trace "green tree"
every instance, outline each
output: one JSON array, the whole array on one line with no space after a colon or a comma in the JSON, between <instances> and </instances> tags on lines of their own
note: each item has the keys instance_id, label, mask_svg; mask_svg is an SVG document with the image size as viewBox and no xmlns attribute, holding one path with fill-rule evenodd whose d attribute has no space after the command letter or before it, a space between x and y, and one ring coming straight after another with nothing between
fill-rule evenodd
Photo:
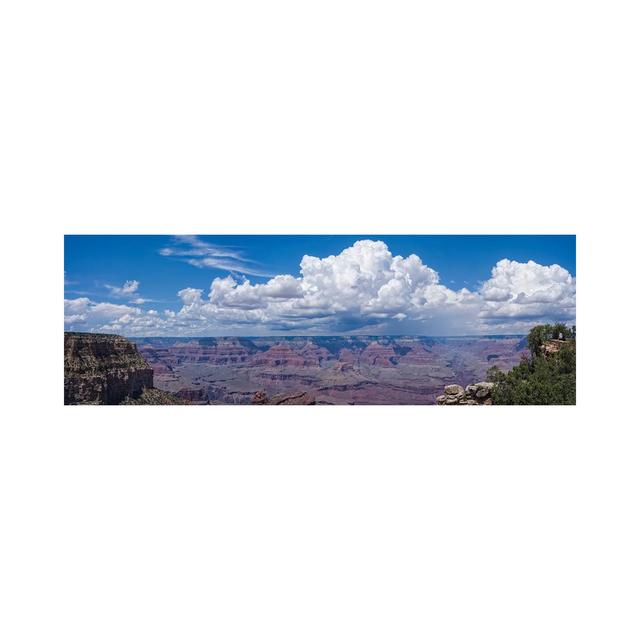
<instances>
[{"instance_id":1,"label":"green tree","mask_svg":"<svg viewBox=\"0 0 640 640\"><path fill-rule=\"evenodd\" d=\"M541 354L541 348L543 343L549 340L553 337L553 328L549 323L544 325L538 325L531 329L527 338L527 343L532 356L537 356Z\"/></svg>"},{"instance_id":2,"label":"green tree","mask_svg":"<svg viewBox=\"0 0 640 640\"><path fill-rule=\"evenodd\" d=\"M554 328L549 325L539 325L530 331L528 338L531 355L523 358L522 362L506 373L494 366L487 371L487 379L495 383L492 393L493 404L524 405L547 405L576 404L576 349L574 340L568 340L560 348L557 353L543 354L541 347L545 340L552 337Z\"/></svg>"}]
</instances>

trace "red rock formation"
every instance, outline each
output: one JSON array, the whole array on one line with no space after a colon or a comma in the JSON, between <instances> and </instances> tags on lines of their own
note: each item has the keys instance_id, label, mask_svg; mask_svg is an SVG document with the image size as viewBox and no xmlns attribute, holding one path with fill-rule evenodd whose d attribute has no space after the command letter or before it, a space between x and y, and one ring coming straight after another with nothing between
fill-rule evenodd
<instances>
[{"instance_id":1,"label":"red rock formation","mask_svg":"<svg viewBox=\"0 0 640 640\"><path fill-rule=\"evenodd\" d=\"M419 366L426 366L430 364L434 361L433 355L421 344L412 344L407 346L409 351L399 356L399 361L403 364L409 364Z\"/></svg>"},{"instance_id":2,"label":"red rock formation","mask_svg":"<svg viewBox=\"0 0 640 640\"><path fill-rule=\"evenodd\" d=\"M141 351L155 369L156 364L161 362L164 368L158 368L157 373L165 373L172 370L176 366L191 363L208 363L214 365L233 365L245 363L251 358L252 353L250 349L241 344L240 340L232 338L224 338L211 345L202 345L197 340L189 341L180 341L168 346L162 342L152 343L144 342L140 347Z\"/></svg>"},{"instance_id":3,"label":"red rock formation","mask_svg":"<svg viewBox=\"0 0 640 640\"><path fill-rule=\"evenodd\" d=\"M276 367L288 366L293 367L304 367L306 363L305 358L301 355L292 350L289 346L283 343L277 343L266 351L254 357L253 364L257 366Z\"/></svg>"},{"instance_id":4,"label":"red rock formation","mask_svg":"<svg viewBox=\"0 0 640 640\"><path fill-rule=\"evenodd\" d=\"M523 342L521 338L467 338L429 339L402 337L386 337L376 338L359 336L352 339L331 337L286 339L269 337L247 338L203 338L197 339L141 338L139 344L156 373L160 388L176 393L181 389L207 389L208 403L248 404L257 389L263 388L269 397L282 393L314 393L318 402L369 404L433 404L445 385L451 383L465 385L484 378L489 367L494 364L507 370L519 362Z\"/></svg>"},{"instance_id":5,"label":"red rock formation","mask_svg":"<svg viewBox=\"0 0 640 640\"><path fill-rule=\"evenodd\" d=\"M298 352L305 360L305 366L321 366L322 363L326 361L336 359L329 350L323 347L319 347L309 340L305 344Z\"/></svg>"},{"instance_id":6,"label":"red rock formation","mask_svg":"<svg viewBox=\"0 0 640 640\"><path fill-rule=\"evenodd\" d=\"M368 345L361 353L359 359L360 363L371 366L384 367L391 367L398 363L398 358L393 348L389 345L383 345L376 341L374 341Z\"/></svg>"}]
</instances>

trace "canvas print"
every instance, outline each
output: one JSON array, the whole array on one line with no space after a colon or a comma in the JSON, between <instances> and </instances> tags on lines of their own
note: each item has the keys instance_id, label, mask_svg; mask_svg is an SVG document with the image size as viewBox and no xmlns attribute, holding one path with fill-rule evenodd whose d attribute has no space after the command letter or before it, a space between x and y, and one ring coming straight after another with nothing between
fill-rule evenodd
<instances>
[{"instance_id":1,"label":"canvas print","mask_svg":"<svg viewBox=\"0 0 640 640\"><path fill-rule=\"evenodd\" d=\"M64 404L117 405L173 404L188 405L426 405L459 406L571 404L576 403L576 238L572 235L330 235L240 235L236 236L66 235L64 241Z\"/></svg>"}]
</instances>

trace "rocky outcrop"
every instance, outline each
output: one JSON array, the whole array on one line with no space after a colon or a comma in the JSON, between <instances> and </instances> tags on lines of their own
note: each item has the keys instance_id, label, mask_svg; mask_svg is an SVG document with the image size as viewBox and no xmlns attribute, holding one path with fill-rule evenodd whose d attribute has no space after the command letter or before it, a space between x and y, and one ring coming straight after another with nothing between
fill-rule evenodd
<instances>
[{"instance_id":1,"label":"rocky outcrop","mask_svg":"<svg viewBox=\"0 0 640 640\"><path fill-rule=\"evenodd\" d=\"M289 393L279 394L269 399L267 395L264 391L259 391L254 394L251 404L256 405L316 405L315 397L311 394L307 392Z\"/></svg>"},{"instance_id":2,"label":"rocky outcrop","mask_svg":"<svg viewBox=\"0 0 640 640\"><path fill-rule=\"evenodd\" d=\"M64 341L64 404L118 404L129 398L138 398L145 389L153 387L153 371L139 353L135 345L121 336L106 334L100 334L65 332Z\"/></svg>"},{"instance_id":3,"label":"rocky outcrop","mask_svg":"<svg viewBox=\"0 0 640 640\"><path fill-rule=\"evenodd\" d=\"M541 351L544 356L547 357L551 356L559 352L562 347L569 344L569 342L564 340L555 339L551 339L546 341L542 344Z\"/></svg>"},{"instance_id":4,"label":"rocky outcrop","mask_svg":"<svg viewBox=\"0 0 640 640\"><path fill-rule=\"evenodd\" d=\"M492 400L491 393L495 383L485 382L478 383L469 385L465 388L456 384L447 385L444 389L444 394L436 397L436 404L441 405L492 405Z\"/></svg>"}]
</instances>

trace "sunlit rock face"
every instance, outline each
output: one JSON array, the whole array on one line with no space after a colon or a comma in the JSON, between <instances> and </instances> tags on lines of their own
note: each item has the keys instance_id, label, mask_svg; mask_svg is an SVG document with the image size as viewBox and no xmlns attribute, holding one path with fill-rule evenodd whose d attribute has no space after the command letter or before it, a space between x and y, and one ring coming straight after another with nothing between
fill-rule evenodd
<instances>
[{"instance_id":1,"label":"sunlit rock face","mask_svg":"<svg viewBox=\"0 0 640 640\"><path fill-rule=\"evenodd\" d=\"M67 332L64 337L64 404L119 404L125 400L138 398L146 388L153 388L153 370L141 356L135 344L120 336L113 335Z\"/></svg>"}]
</instances>

